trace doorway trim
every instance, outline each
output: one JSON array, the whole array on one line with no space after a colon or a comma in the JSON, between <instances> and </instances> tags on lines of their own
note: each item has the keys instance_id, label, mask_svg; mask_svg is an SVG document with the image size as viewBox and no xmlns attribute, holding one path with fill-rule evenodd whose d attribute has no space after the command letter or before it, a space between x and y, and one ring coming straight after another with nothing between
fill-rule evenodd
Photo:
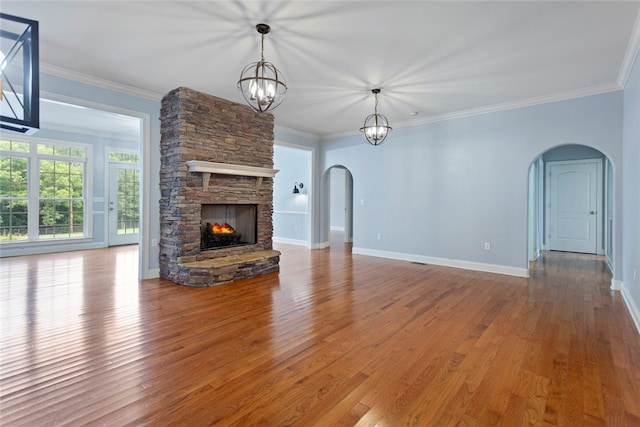
<instances>
[{"instance_id":1,"label":"doorway trim","mask_svg":"<svg viewBox=\"0 0 640 427\"><path fill-rule=\"evenodd\" d=\"M611 289L618 289L615 264L616 250L616 241L617 213L615 201L617 193L615 172L616 166L609 155L601 148L579 143L565 143L549 147L540 152L532 159L526 172L525 183L529 187L531 168L535 168L536 172L534 178L536 194L527 198L529 204L533 201L534 205L532 209L527 210L534 213L533 217L529 213L527 221L527 248L524 254L527 260L527 270L531 272L531 266L529 258L529 252L531 245L536 253L546 248L544 236L545 228L545 208L544 204L545 170L543 156L547 153L557 148L572 145L579 145L600 152L603 167L602 186L602 206L603 212L601 216L607 220L606 228L603 228L602 243L604 245L603 252L606 256L606 262L612 274ZM530 239L533 234L535 240L532 245ZM533 233L530 232L530 227L534 227ZM571 159L583 161L588 159ZM605 219L601 219L604 224Z\"/></svg>"},{"instance_id":2,"label":"doorway trim","mask_svg":"<svg viewBox=\"0 0 640 427\"><path fill-rule=\"evenodd\" d=\"M304 183L305 187L305 191L308 195L308 222L307 226L308 230L307 237L307 248L311 249L315 247L313 243L316 239L315 222L316 215L315 210L316 190L316 181L315 176L317 156L316 155L316 148L282 141L283 140L274 139L274 145L286 147L308 152L310 156L309 163L308 182Z\"/></svg>"},{"instance_id":3,"label":"doorway trim","mask_svg":"<svg viewBox=\"0 0 640 427\"><path fill-rule=\"evenodd\" d=\"M354 229L353 228L353 218L354 180L351 171L343 165L338 164L328 167L324 172L321 181L321 207L320 211L321 221L321 238L318 247L323 248L330 246L330 211L331 189L330 181L331 171L334 168L339 168L345 170L345 241L349 242L353 242Z\"/></svg>"},{"instance_id":4,"label":"doorway trim","mask_svg":"<svg viewBox=\"0 0 640 427\"><path fill-rule=\"evenodd\" d=\"M545 236L543 250L552 250L549 243L552 211L550 200L552 189L551 187L552 183L550 178L551 168L555 165L576 165L588 163L591 164L596 163L596 198L595 225L596 229L595 242L595 254L602 256L605 252L603 236L604 200L604 170L602 158L593 158L591 159L551 161L544 163L545 189L544 197L545 213L545 225L544 230Z\"/></svg>"},{"instance_id":5,"label":"doorway trim","mask_svg":"<svg viewBox=\"0 0 640 427\"><path fill-rule=\"evenodd\" d=\"M41 91L41 97L52 100L128 116L140 119L139 140L140 168L140 177L141 181L140 186L140 226L139 253L138 279L146 279L159 277L159 268L154 269L150 269L150 250L148 246L145 242L150 242L150 230L148 218L150 218L151 212L150 206L151 170L150 158L151 154L151 119L150 114L125 108L74 97L53 92Z\"/></svg>"}]
</instances>

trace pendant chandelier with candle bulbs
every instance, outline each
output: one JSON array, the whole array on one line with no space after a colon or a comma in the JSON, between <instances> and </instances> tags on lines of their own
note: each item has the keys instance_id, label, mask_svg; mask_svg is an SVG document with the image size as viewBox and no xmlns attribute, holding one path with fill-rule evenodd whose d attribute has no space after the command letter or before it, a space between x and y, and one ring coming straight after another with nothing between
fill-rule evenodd
<instances>
[{"instance_id":1,"label":"pendant chandelier with candle bulbs","mask_svg":"<svg viewBox=\"0 0 640 427\"><path fill-rule=\"evenodd\" d=\"M375 98L374 113L366 117L364 124L359 130L363 133L368 143L375 146L382 144L385 140L388 134L392 129L387 118L383 115L377 113L378 99L378 95L382 90L376 87L372 92Z\"/></svg>"},{"instance_id":2,"label":"pendant chandelier with candle bulbs","mask_svg":"<svg viewBox=\"0 0 640 427\"><path fill-rule=\"evenodd\" d=\"M247 103L255 110L259 112L266 112L275 109L283 100L287 90L286 82L282 73L271 63L264 60L264 36L270 32L270 26L264 23L256 24L256 30L261 36L261 59L257 62L252 63L248 65L242 70L240 78L237 85Z\"/></svg>"}]
</instances>

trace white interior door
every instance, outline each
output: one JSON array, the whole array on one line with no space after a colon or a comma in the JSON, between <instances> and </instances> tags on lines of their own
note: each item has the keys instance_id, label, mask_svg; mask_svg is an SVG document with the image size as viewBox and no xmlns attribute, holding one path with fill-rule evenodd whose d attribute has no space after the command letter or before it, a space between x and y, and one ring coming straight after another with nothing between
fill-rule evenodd
<instances>
[{"instance_id":1,"label":"white interior door","mask_svg":"<svg viewBox=\"0 0 640 427\"><path fill-rule=\"evenodd\" d=\"M602 233L599 229L601 190L601 159L564 162L551 162L547 163L547 235L547 249L574 252L598 254L598 235Z\"/></svg>"},{"instance_id":2,"label":"white interior door","mask_svg":"<svg viewBox=\"0 0 640 427\"><path fill-rule=\"evenodd\" d=\"M139 165L135 164L117 163L109 163L109 196L108 200L109 246L139 243L139 228L140 224L139 215L140 210L139 203L140 192L139 191Z\"/></svg>"}]
</instances>

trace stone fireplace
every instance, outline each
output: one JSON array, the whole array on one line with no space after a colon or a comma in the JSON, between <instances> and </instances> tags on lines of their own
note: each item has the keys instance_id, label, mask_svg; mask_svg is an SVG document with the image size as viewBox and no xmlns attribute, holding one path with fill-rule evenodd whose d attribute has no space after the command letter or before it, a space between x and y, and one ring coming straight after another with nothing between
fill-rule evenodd
<instances>
[{"instance_id":1,"label":"stone fireplace","mask_svg":"<svg viewBox=\"0 0 640 427\"><path fill-rule=\"evenodd\" d=\"M279 270L279 252L272 249L273 177L277 171L273 169L273 115L254 112L251 108L186 88L177 88L162 99L161 122L160 218L161 222L160 255L160 276L180 284L191 286L211 286Z\"/></svg>"}]
</instances>

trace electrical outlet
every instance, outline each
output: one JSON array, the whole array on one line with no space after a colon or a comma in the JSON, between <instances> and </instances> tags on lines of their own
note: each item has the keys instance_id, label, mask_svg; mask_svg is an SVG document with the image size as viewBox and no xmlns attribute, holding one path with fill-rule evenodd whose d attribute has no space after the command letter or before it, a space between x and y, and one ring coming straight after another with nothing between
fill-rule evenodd
<instances>
[{"instance_id":1,"label":"electrical outlet","mask_svg":"<svg viewBox=\"0 0 640 427\"><path fill-rule=\"evenodd\" d=\"M152 247L156 247L158 244L158 240L155 238L154 237L151 241L151 245Z\"/></svg>"},{"instance_id":2,"label":"electrical outlet","mask_svg":"<svg viewBox=\"0 0 640 427\"><path fill-rule=\"evenodd\" d=\"M491 250L491 243L489 242L485 242L484 245L484 250L488 250L487 251Z\"/></svg>"},{"instance_id":3,"label":"electrical outlet","mask_svg":"<svg viewBox=\"0 0 640 427\"><path fill-rule=\"evenodd\" d=\"M365 201L364 199L360 199L360 205L363 206L365 205Z\"/></svg>"},{"instance_id":4,"label":"electrical outlet","mask_svg":"<svg viewBox=\"0 0 640 427\"><path fill-rule=\"evenodd\" d=\"M382 235L383 234L379 233L377 235L377 240L381 240L382 239Z\"/></svg>"},{"instance_id":5,"label":"electrical outlet","mask_svg":"<svg viewBox=\"0 0 640 427\"><path fill-rule=\"evenodd\" d=\"M296 225L294 225L294 231L298 231L298 226Z\"/></svg>"}]
</instances>

